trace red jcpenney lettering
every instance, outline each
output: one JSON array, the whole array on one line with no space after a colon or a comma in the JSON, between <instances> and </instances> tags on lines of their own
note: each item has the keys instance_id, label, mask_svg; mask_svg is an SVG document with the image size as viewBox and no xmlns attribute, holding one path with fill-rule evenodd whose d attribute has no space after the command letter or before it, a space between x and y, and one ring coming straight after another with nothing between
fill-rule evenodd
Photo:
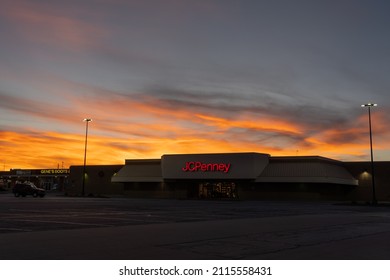
<instances>
[{"instance_id":1,"label":"red jcpenney lettering","mask_svg":"<svg viewBox=\"0 0 390 280\"><path fill-rule=\"evenodd\" d=\"M193 162L186 162L184 168L183 166L182 171L187 172L195 172L199 171L204 172L219 172L228 173L230 169L231 165L230 163L204 163L197 161Z\"/></svg>"}]
</instances>

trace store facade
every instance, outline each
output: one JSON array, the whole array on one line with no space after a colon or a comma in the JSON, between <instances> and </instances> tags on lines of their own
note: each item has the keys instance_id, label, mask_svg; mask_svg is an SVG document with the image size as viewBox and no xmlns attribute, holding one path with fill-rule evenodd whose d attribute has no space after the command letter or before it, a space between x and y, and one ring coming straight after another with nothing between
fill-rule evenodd
<instances>
[{"instance_id":1,"label":"store facade","mask_svg":"<svg viewBox=\"0 0 390 280\"><path fill-rule=\"evenodd\" d=\"M6 171L0 172L0 180L3 186L8 189L12 187L16 182L21 182L28 181L33 183L37 186L46 190L52 190L63 191L69 184L70 169L11 169L10 171Z\"/></svg>"},{"instance_id":2,"label":"store facade","mask_svg":"<svg viewBox=\"0 0 390 280\"><path fill-rule=\"evenodd\" d=\"M83 180L85 184L85 194L95 196L104 195L118 195L136 198L205 199L212 200L302 200L363 201L368 202L372 201L372 179L370 162L343 162L319 156L281 156L277 157L261 153L227 153L223 154L182 154L164 155L158 159L129 159L120 165L87 165L84 181L83 177L84 165L72 166L68 169L16 169L0 172L0 189L10 189L18 181L29 181L47 190L57 190L69 195L81 195ZM375 169L376 195L378 201L390 201L390 162L374 162Z\"/></svg>"},{"instance_id":3,"label":"store facade","mask_svg":"<svg viewBox=\"0 0 390 280\"><path fill-rule=\"evenodd\" d=\"M127 160L123 168L112 177L111 182L116 183L123 183L124 194L135 197L198 199L300 199L319 200L323 199L342 200L347 199L358 185L358 180L351 175L342 162L322 157L272 157L268 154L256 153L228 153L224 154L187 154L163 155L161 159L143 160Z\"/></svg>"}]
</instances>

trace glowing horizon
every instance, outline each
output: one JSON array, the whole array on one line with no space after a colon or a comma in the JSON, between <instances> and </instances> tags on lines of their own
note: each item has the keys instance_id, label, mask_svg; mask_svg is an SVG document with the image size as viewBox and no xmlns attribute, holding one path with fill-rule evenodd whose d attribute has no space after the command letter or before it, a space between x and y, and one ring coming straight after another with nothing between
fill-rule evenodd
<instances>
[{"instance_id":1,"label":"glowing horizon","mask_svg":"<svg viewBox=\"0 0 390 280\"><path fill-rule=\"evenodd\" d=\"M95 121L89 124L87 159L87 165L94 165L124 164L125 159L145 159L158 158L166 154L254 152L265 153L275 156L322 156L340 160L358 161L368 161L368 135L365 128L352 128L348 131L329 130L321 132L317 135L299 140L295 146L280 147L273 139L283 141L291 141L290 137L299 139L303 133L303 128L297 128L292 132L290 128L283 130L281 126L277 130L277 135L271 137L267 145L250 141L250 139L244 139L241 135L249 135L253 137L257 133L249 133L240 134L235 131L249 129L258 130L259 135L265 128L255 122L250 125L249 120L241 121L233 121L231 125L226 125L228 120L200 115L197 122L208 121L202 124L207 128L212 127L221 135L216 138L216 132L209 133L189 130L185 131L179 127L168 126L165 137L159 137L160 133L164 135L164 128L152 124L147 129L145 123L143 129L147 131L159 129L159 133L155 133L147 138L142 138L129 132L128 138L124 137L125 128L113 127L115 136L103 135L102 130L107 126ZM21 169L54 168L61 166L68 168L73 165L82 165L83 161L85 137L85 126L81 119L79 123L81 133L75 134L42 131L6 132L0 132L3 155L14 155L5 158L2 163L4 169ZM359 142L354 139L353 143L327 142L320 139L335 139L346 134L360 135ZM387 145L377 142L376 146L377 150L383 149ZM174 135L176 130L182 137L169 138L169 134ZM275 133L275 128L270 128L271 135ZM234 130L233 134L223 130ZM363 122L365 118L360 118L359 122ZM230 139L224 139L228 134ZM141 131L138 127L135 131Z\"/></svg>"}]
</instances>

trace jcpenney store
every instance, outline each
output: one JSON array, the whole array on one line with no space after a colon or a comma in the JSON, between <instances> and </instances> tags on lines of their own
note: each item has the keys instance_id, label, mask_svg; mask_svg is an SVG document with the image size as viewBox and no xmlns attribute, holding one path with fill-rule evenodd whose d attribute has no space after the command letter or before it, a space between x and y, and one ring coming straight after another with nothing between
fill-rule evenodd
<instances>
[{"instance_id":1,"label":"jcpenney store","mask_svg":"<svg viewBox=\"0 0 390 280\"><path fill-rule=\"evenodd\" d=\"M110 179L114 183L122 183L124 187L124 193L132 197L208 199L302 199L318 199L345 200L358 187L358 181L348 170L342 162L318 156L306 157L273 157L267 154L255 153L230 153L226 154L191 154L163 155L161 159L141 160L127 160L124 166Z\"/></svg>"}]
</instances>

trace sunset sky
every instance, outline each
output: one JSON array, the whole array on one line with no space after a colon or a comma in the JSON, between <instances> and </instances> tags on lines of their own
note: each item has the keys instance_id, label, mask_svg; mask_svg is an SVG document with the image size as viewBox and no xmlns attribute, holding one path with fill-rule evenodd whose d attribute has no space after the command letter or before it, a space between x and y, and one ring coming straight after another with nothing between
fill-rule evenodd
<instances>
[{"instance_id":1,"label":"sunset sky","mask_svg":"<svg viewBox=\"0 0 390 280\"><path fill-rule=\"evenodd\" d=\"M158 158L163 154L184 153L252 152L268 153L274 156L293 155L317 155L348 161L369 160L368 111L361 104L370 102L379 103L372 111L375 160L390 160L390 1L382 0L240 0L0 0L0 171L15 168L51 168L84 164L85 117L94 119L89 125L87 164L124 164L125 159Z\"/></svg>"}]
</instances>

